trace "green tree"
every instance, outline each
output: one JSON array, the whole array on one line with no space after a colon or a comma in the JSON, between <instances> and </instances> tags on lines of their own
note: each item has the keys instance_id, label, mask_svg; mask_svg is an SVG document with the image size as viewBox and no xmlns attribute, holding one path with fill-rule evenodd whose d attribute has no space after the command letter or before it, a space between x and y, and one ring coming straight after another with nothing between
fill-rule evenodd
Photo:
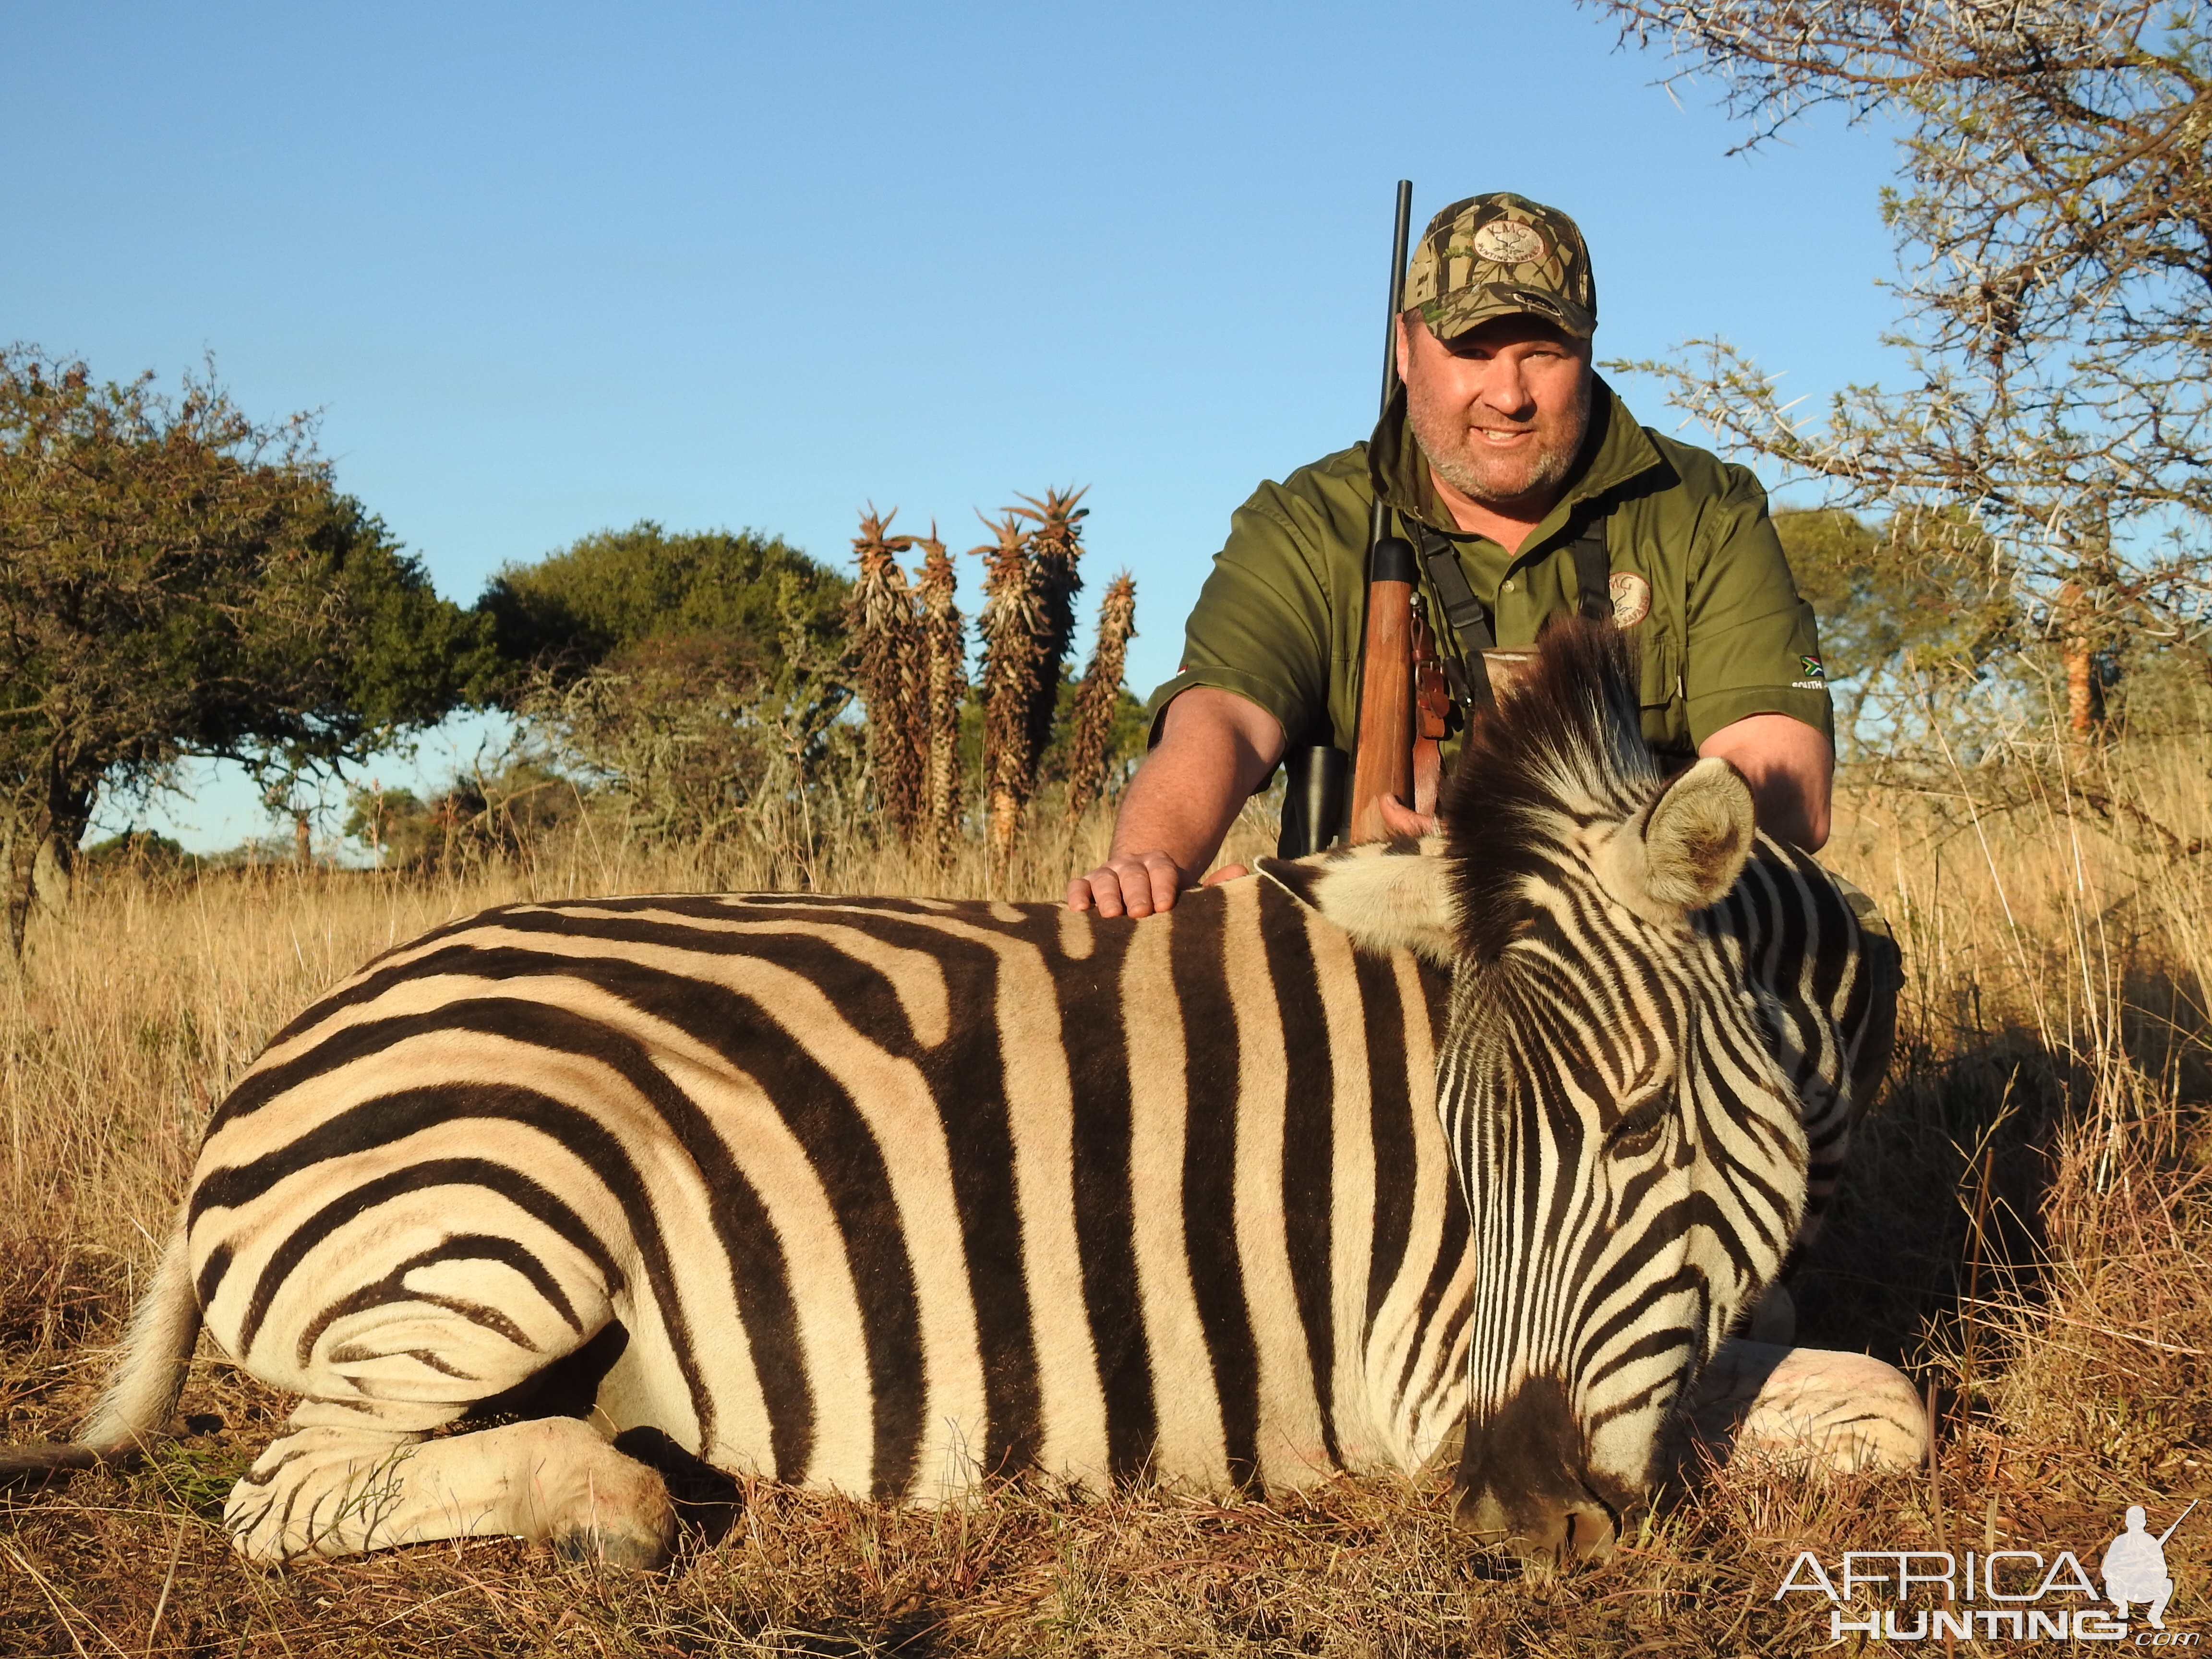
<instances>
[{"instance_id":1,"label":"green tree","mask_svg":"<svg viewBox=\"0 0 2212 1659\"><path fill-rule=\"evenodd\" d=\"M246 621L245 644L262 701L240 739L217 751L241 760L258 780L269 807L292 817L301 857L306 857L311 785L319 777L337 776L462 705L490 696L503 678L489 621L437 596L425 567L393 541L385 526L353 498L325 493L314 506L296 552L273 566L264 579L269 601Z\"/></svg>"},{"instance_id":2,"label":"green tree","mask_svg":"<svg viewBox=\"0 0 2212 1659\"><path fill-rule=\"evenodd\" d=\"M1983 532L1984 585L2013 590L2023 628L2041 634L2063 659L2075 729L2094 725L2099 670L2117 642L2186 642L2203 629L2212 532L2212 22L2203 5L2124 0L2022 5L2014 0L1593 0L1621 22L1625 40L1672 47L1680 79L1710 75L1756 147L1816 106L1896 125L1900 178L1881 204L1899 249L1903 382L1838 392L1823 421L1796 416L1770 376L1721 339L1697 341L1688 362L1636 365L1668 380L1676 401L1735 447L1826 484L1836 503L1877 514L1965 512ZM1968 549L1937 539L1917 550L1931 563L1960 557Z\"/></svg>"},{"instance_id":3,"label":"green tree","mask_svg":"<svg viewBox=\"0 0 2212 1659\"><path fill-rule=\"evenodd\" d=\"M1847 756L1923 735L1930 721L1956 722L1960 703L1986 682L1995 661L2022 644L2018 611L2008 584L1989 582L1984 573L2002 568L2002 554L1965 514L1906 510L1872 525L1845 509L1778 510L1773 517L1798 586L1819 617L1823 657L1836 695L1838 741Z\"/></svg>"},{"instance_id":4,"label":"green tree","mask_svg":"<svg viewBox=\"0 0 2212 1659\"><path fill-rule=\"evenodd\" d=\"M755 677L769 668L781 644L791 606L815 646L835 645L842 640L842 609L849 584L845 578L778 539L752 532L675 533L647 520L626 530L599 532L532 564L507 564L492 578L477 607L492 623L501 654L517 671L509 685L519 690L534 669L564 683L650 641L691 640L719 653L729 672Z\"/></svg>"},{"instance_id":5,"label":"green tree","mask_svg":"<svg viewBox=\"0 0 2212 1659\"><path fill-rule=\"evenodd\" d=\"M557 760L577 771L626 834L697 845L750 841L798 872L810 868L821 816L846 810L842 790L855 774L850 733L838 724L854 694L843 614L850 581L777 538L754 532L671 533L650 522L587 537L534 564L506 566L489 586L478 608L493 623L509 676L501 696Z\"/></svg>"},{"instance_id":6,"label":"green tree","mask_svg":"<svg viewBox=\"0 0 2212 1659\"><path fill-rule=\"evenodd\" d=\"M177 762L191 755L240 759L263 776L338 768L446 711L489 665L483 625L436 599L419 563L404 556L359 505L335 494L303 417L264 426L248 418L209 377L187 377L173 398L158 392L149 374L127 384L94 384L88 370L20 345L0 350L0 884L8 961L19 952L33 887L60 901L76 848L103 789L157 787Z\"/></svg>"}]
</instances>

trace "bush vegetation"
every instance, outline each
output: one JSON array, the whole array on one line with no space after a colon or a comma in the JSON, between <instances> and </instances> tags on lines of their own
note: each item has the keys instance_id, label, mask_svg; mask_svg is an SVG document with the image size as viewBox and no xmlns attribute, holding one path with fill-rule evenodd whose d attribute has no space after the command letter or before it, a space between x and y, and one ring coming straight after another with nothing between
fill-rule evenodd
<instances>
[{"instance_id":1,"label":"bush vegetation","mask_svg":"<svg viewBox=\"0 0 2212 1659\"><path fill-rule=\"evenodd\" d=\"M494 661L483 622L435 595L426 572L359 502L336 491L307 421L254 422L209 376L189 377L169 396L148 375L124 384L96 382L87 368L19 345L0 349L0 970L13 971L34 892L52 908L65 906L77 848L102 797L156 789L188 756L238 760L258 780L269 805L307 822L297 804L307 782L363 761L408 732L434 721L489 684Z\"/></svg>"}]
</instances>

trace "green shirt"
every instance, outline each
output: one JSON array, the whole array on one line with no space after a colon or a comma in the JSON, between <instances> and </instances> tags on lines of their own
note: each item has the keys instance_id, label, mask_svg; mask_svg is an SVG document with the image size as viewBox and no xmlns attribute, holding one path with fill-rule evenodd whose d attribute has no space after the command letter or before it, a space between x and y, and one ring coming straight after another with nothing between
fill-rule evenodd
<instances>
[{"instance_id":1,"label":"green shirt","mask_svg":"<svg viewBox=\"0 0 2212 1659\"><path fill-rule=\"evenodd\" d=\"M1152 696L1154 740L1167 702L1194 685L1231 690L1264 708L1281 723L1291 742L1354 747L1370 510L1377 488L1399 515L1448 536L1471 588L1491 611L1498 646L1530 646L1547 619L1577 606L1572 543L1593 512L1604 514L1610 567L1648 582L1650 612L1629 629L1640 648L1644 736L1657 751L1686 757L1715 732L1747 715L1774 711L1800 719L1832 738L1832 712L1811 609L1798 595L1758 483L1748 471L1642 427L1601 380L1595 384L1586 463L1516 556L1487 538L1461 532L1436 496L1425 459L1405 430L1403 389L1373 438L1261 486L1237 513L1189 620L1181 670ZM1433 623L1449 627L1425 569L1421 579Z\"/></svg>"}]
</instances>

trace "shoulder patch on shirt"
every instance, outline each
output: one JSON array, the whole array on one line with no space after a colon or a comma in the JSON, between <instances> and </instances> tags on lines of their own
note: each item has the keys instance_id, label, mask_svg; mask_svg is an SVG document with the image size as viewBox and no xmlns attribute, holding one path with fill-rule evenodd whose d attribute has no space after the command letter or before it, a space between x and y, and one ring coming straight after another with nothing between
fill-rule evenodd
<instances>
[{"instance_id":1,"label":"shoulder patch on shirt","mask_svg":"<svg viewBox=\"0 0 2212 1659\"><path fill-rule=\"evenodd\" d=\"M1825 680L1826 677L1825 667L1820 657L1808 654L1800 654L1801 670L1806 678L1815 680Z\"/></svg>"},{"instance_id":2,"label":"shoulder patch on shirt","mask_svg":"<svg viewBox=\"0 0 2212 1659\"><path fill-rule=\"evenodd\" d=\"M1649 615L1651 604L1651 588L1647 580L1639 574L1626 571L1613 573L1609 579L1609 590L1613 607L1613 622L1617 627L1625 629L1634 626Z\"/></svg>"}]
</instances>

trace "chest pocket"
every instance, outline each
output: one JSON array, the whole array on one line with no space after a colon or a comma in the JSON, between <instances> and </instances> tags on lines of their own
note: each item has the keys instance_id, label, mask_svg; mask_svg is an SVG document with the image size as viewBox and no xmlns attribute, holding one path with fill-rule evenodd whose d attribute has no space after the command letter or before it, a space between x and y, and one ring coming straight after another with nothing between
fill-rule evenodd
<instances>
[{"instance_id":1,"label":"chest pocket","mask_svg":"<svg viewBox=\"0 0 2212 1659\"><path fill-rule=\"evenodd\" d=\"M1678 700L1681 665L1681 653L1670 631L1648 617L1642 625L1628 630L1637 647L1639 662L1640 703L1647 708L1664 705Z\"/></svg>"},{"instance_id":2,"label":"chest pocket","mask_svg":"<svg viewBox=\"0 0 2212 1659\"><path fill-rule=\"evenodd\" d=\"M1686 705L1681 695L1682 654L1679 640L1655 617L1648 617L1639 625L1627 630L1638 650L1641 721L1644 739L1656 750L1687 755L1691 750Z\"/></svg>"}]
</instances>

